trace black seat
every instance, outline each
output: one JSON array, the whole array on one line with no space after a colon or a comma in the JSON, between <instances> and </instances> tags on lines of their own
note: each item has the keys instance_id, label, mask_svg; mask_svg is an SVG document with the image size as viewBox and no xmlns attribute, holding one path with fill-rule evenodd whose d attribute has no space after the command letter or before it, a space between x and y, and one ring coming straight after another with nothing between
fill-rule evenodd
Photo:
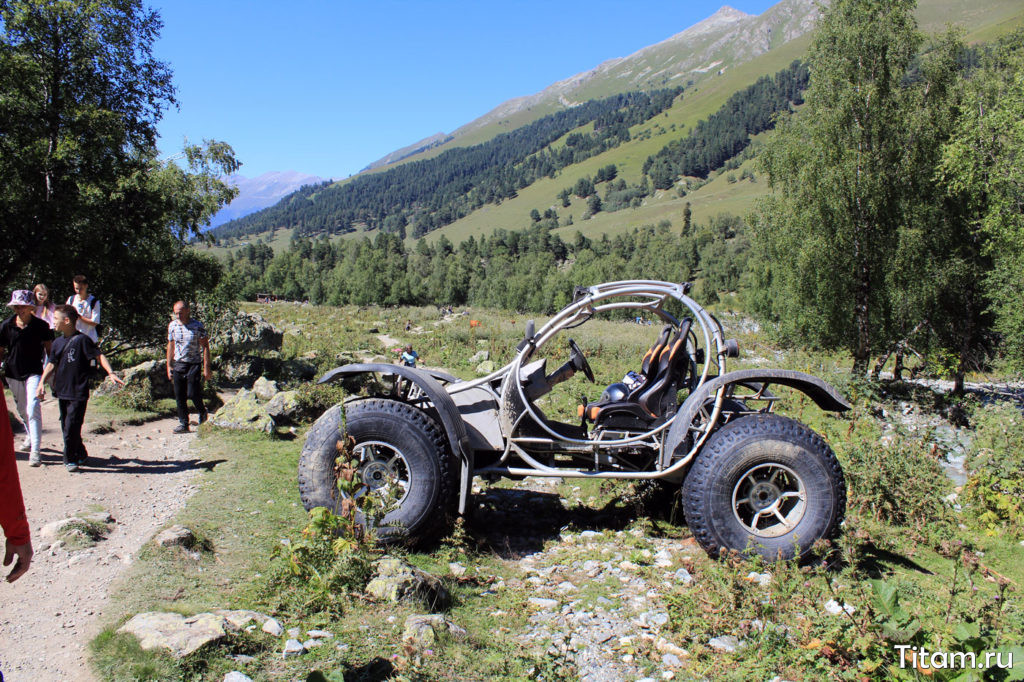
<instances>
[{"instance_id":1,"label":"black seat","mask_svg":"<svg viewBox=\"0 0 1024 682\"><path fill-rule=\"evenodd\" d=\"M645 354L641 368L641 375L644 379L624 400L612 401L603 396L601 400L585 405L582 416L596 423L617 417L624 427L632 420L648 424L665 415L676 405L676 393L689 368L690 358L686 345L692 321L689 317L681 322L679 330L669 343L672 326L667 324L655 345Z\"/></svg>"}]
</instances>

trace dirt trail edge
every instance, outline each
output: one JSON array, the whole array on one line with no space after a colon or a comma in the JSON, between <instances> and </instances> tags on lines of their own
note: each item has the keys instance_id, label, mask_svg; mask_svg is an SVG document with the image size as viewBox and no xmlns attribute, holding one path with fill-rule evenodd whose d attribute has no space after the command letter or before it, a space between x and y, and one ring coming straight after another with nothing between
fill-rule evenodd
<instances>
[{"instance_id":1,"label":"dirt trail edge","mask_svg":"<svg viewBox=\"0 0 1024 682\"><path fill-rule=\"evenodd\" d=\"M201 461L189 450L195 434L172 435L176 419L166 419L137 426L123 426L107 434L84 433L92 465L75 474L67 472L61 462L62 441L56 400L50 397L43 404L42 467L28 467L28 457L20 448L23 434L15 434L19 472L36 554L30 571L14 584L0 583L0 666L6 682L67 679L95 680L87 664L87 642L99 632L99 619L107 608L110 584L133 562L138 550L182 508L195 489L190 483ZM49 545L54 540L42 537L40 531L45 525L83 512L107 510L115 520L107 538L86 549L70 550ZM14 413L14 403L8 398L8 409ZM87 412L86 431L91 421Z\"/></svg>"}]
</instances>

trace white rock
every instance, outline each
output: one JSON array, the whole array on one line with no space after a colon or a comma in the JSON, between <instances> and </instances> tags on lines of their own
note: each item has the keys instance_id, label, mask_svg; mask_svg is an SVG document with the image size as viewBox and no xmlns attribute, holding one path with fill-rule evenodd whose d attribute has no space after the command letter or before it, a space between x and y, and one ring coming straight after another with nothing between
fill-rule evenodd
<instances>
[{"instance_id":1,"label":"white rock","mask_svg":"<svg viewBox=\"0 0 1024 682\"><path fill-rule=\"evenodd\" d=\"M275 636L280 636L284 633L284 629L280 623L275 618L269 618L262 626L262 631Z\"/></svg>"},{"instance_id":2,"label":"white rock","mask_svg":"<svg viewBox=\"0 0 1024 682\"><path fill-rule=\"evenodd\" d=\"M231 671L224 676L222 682L253 682L251 678L244 674L238 671Z\"/></svg>"},{"instance_id":3,"label":"white rock","mask_svg":"<svg viewBox=\"0 0 1024 682\"><path fill-rule=\"evenodd\" d=\"M302 643L295 639L288 639L285 644L282 654L283 659L284 658L301 655L305 650L305 649Z\"/></svg>"},{"instance_id":4,"label":"white rock","mask_svg":"<svg viewBox=\"0 0 1024 682\"><path fill-rule=\"evenodd\" d=\"M312 639L327 639L335 637L331 632L324 630L318 630L314 629L307 632L307 636Z\"/></svg>"},{"instance_id":5,"label":"white rock","mask_svg":"<svg viewBox=\"0 0 1024 682\"><path fill-rule=\"evenodd\" d=\"M467 571L466 567L456 562L450 562L449 565L449 569L452 575L458 577L464 575Z\"/></svg>"},{"instance_id":6,"label":"white rock","mask_svg":"<svg viewBox=\"0 0 1024 682\"><path fill-rule=\"evenodd\" d=\"M730 635L726 635L709 639L709 646L715 650L730 653L737 651L741 646L740 641L734 636Z\"/></svg>"},{"instance_id":7,"label":"white rock","mask_svg":"<svg viewBox=\"0 0 1024 682\"><path fill-rule=\"evenodd\" d=\"M857 611L855 607L845 602L841 605L834 600L829 600L824 607L827 612L832 615L839 615L845 611L847 614L851 615Z\"/></svg>"},{"instance_id":8,"label":"white rock","mask_svg":"<svg viewBox=\"0 0 1024 682\"><path fill-rule=\"evenodd\" d=\"M528 604L541 610L548 611L555 609L559 604L559 600L535 597L528 598Z\"/></svg>"},{"instance_id":9,"label":"white rock","mask_svg":"<svg viewBox=\"0 0 1024 682\"><path fill-rule=\"evenodd\" d=\"M669 653L662 655L662 663L670 667L676 668L682 666L682 661L676 655Z\"/></svg>"},{"instance_id":10,"label":"white rock","mask_svg":"<svg viewBox=\"0 0 1024 682\"><path fill-rule=\"evenodd\" d=\"M680 568L674 573L674 579L684 584L689 584L693 582L693 577L686 568Z\"/></svg>"}]
</instances>

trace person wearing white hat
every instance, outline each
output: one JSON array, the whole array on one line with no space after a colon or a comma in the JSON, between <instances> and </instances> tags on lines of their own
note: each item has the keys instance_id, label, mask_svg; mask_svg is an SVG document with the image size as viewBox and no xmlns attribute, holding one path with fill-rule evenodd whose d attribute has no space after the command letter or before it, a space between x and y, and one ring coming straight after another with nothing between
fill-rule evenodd
<instances>
[{"instance_id":1,"label":"person wearing white hat","mask_svg":"<svg viewBox=\"0 0 1024 682\"><path fill-rule=\"evenodd\" d=\"M17 290L12 293L11 301L7 305L15 310L15 314L0 323L0 353L4 353L4 372L19 414L27 432L23 447L30 452L30 466L40 466L41 409L37 393L43 369L43 359L49 353L54 334L47 323L34 315L36 303L34 292L30 290Z\"/></svg>"}]
</instances>

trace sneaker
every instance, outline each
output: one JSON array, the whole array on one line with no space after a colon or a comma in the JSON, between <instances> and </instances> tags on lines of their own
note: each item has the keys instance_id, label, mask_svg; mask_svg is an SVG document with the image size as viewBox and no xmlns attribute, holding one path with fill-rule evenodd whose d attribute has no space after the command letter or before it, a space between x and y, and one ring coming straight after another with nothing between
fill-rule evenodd
<instances>
[{"instance_id":1,"label":"sneaker","mask_svg":"<svg viewBox=\"0 0 1024 682\"><path fill-rule=\"evenodd\" d=\"M30 453L29 461L29 465L33 467L37 467L41 465L41 456L39 451L34 451Z\"/></svg>"},{"instance_id":2,"label":"sneaker","mask_svg":"<svg viewBox=\"0 0 1024 682\"><path fill-rule=\"evenodd\" d=\"M78 472L79 470L79 464L72 462L65 465L67 471L71 473Z\"/></svg>"},{"instance_id":3,"label":"sneaker","mask_svg":"<svg viewBox=\"0 0 1024 682\"><path fill-rule=\"evenodd\" d=\"M178 434L185 433L189 433L189 426L184 424L180 424L173 429L173 433Z\"/></svg>"},{"instance_id":4,"label":"sneaker","mask_svg":"<svg viewBox=\"0 0 1024 682\"><path fill-rule=\"evenodd\" d=\"M207 412L203 412L198 415L197 423L200 425L206 422L208 418L208 414Z\"/></svg>"},{"instance_id":5,"label":"sneaker","mask_svg":"<svg viewBox=\"0 0 1024 682\"><path fill-rule=\"evenodd\" d=\"M27 451L31 448L31 437L28 435L26 435L22 443L21 449Z\"/></svg>"}]
</instances>

